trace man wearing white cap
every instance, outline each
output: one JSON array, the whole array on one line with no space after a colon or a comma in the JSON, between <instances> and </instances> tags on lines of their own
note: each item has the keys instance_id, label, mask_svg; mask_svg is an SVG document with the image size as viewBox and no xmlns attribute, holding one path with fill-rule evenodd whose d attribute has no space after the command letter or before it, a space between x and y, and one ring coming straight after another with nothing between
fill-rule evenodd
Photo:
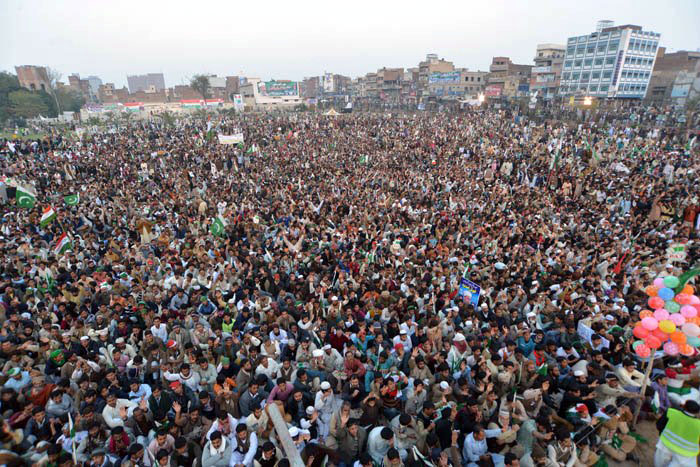
<instances>
[{"instance_id":1,"label":"man wearing white cap","mask_svg":"<svg viewBox=\"0 0 700 467\"><path fill-rule=\"evenodd\" d=\"M3 387L12 389L19 393L26 387L31 383L31 379L30 375L28 371L24 371L17 367L14 367L9 369L5 374L10 378L4 383Z\"/></svg>"},{"instance_id":2,"label":"man wearing white cap","mask_svg":"<svg viewBox=\"0 0 700 467\"><path fill-rule=\"evenodd\" d=\"M465 336L461 333L456 333L453 340L453 344L448 354L447 363L453 371L459 369L461 362L469 356L470 350L466 342Z\"/></svg>"},{"instance_id":3,"label":"man wearing white cap","mask_svg":"<svg viewBox=\"0 0 700 467\"><path fill-rule=\"evenodd\" d=\"M410 354L412 347L412 342L409 335L408 331L405 326L400 328L399 334L393 338L393 343L395 347L399 343L404 346L404 350Z\"/></svg>"},{"instance_id":4,"label":"man wearing white cap","mask_svg":"<svg viewBox=\"0 0 700 467\"><path fill-rule=\"evenodd\" d=\"M336 407L336 398L329 382L323 381L320 386L320 390L316 394L314 407L319 413L318 423L319 425L319 438L324 439L328 436L330 427L330 420Z\"/></svg>"}]
</instances>

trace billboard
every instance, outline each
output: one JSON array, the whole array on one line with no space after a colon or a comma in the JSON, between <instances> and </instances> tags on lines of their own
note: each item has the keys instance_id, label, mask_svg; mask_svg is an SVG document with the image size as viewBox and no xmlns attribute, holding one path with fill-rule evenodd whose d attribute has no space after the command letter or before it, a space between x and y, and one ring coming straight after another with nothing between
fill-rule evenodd
<instances>
[{"instance_id":1,"label":"billboard","mask_svg":"<svg viewBox=\"0 0 700 467\"><path fill-rule=\"evenodd\" d=\"M244 137L242 133L234 133L236 134L228 135L218 134L217 136L220 144L224 145L235 144L240 144L244 143Z\"/></svg>"},{"instance_id":2,"label":"billboard","mask_svg":"<svg viewBox=\"0 0 700 467\"><path fill-rule=\"evenodd\" d=\"M460 82L461 76L460 72L457 71L453 72L433 72L429 77L429 84L442 83L456 83Z\"/></svg>"},{"instance_id":3,"label":"billboard","mask_svg":"<svg viewBox=\"0 0 700 467\"><path fill-rule=\"evenodd\" d=\"M496 85L490 85L485 87L485 96L490 97L499 97L501 94L501 87Z\"/></svg>"},{"instance_id":4,"label":"billboard","mask_svg":"<svg viewBox=\"0 0 700 467\"><path fill-rule=\"evenodd\" d=\"M690 89L690 84L686 84L682 85L674 85L672 89L671 96L673 98L680 98L687 97L689 93Z\"/></svg>"},{"instance_id":5,"label":"billboard","mask_svg":"<svg viewBox=\"0 0 700 467\"><path fill-rule=\"evenodd\" d=\"M272 97L298 96L298 83L291 81L274 81L259 82L257 85L258 93L263 96Z\"/></svg>"}]
</instances>

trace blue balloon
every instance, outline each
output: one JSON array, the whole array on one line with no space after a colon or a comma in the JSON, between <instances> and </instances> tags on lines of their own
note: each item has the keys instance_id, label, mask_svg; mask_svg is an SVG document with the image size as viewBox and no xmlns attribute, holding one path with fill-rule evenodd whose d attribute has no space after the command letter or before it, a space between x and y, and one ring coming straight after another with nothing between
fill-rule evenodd
<instances>
[{"instance_id":1,"label":"blue balloon","mask_svg":"<svg viewBox=\"0 0 700 467\"><path fill-rule=\"evenodd\" d=\"M658 291L658 296L664 300L664 301L668 301L673 299L675 295L672 289L665 287L667 288L663 288Z\"/></svg>"}]
</instances>

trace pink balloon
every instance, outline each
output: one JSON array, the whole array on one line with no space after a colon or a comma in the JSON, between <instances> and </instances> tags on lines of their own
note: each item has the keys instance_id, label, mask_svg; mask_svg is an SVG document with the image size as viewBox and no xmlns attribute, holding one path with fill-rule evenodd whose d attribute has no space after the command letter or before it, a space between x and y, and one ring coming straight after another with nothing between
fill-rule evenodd
<instances>
[{"instance_id":1,"label":"pink balloon","mask_svg":"<svg viewBox=\"0 0 700 467\"><path fill-rule=\"evenodd\" d=\"M644 358L649 357L651 352L649 348L646 344L642 343L638 345L637 345L635 349L634 350L636 354L640 357Z\"/></svg>"},{"instance_id":2,"label":"pink balloon","mask_svg":"<svg viewBox=\"0 0 700 467\"><path fill-rule=\"evenodd\" d=\"M669 315L668 311L662 308L661 308L654 311L654 317L657 321L661 321L669 319Z\"/></svg>"},{"instance_id":3,"label":"pink balloon","mask_svg":"<svg viewBox=\"0 0 700 467\"><path fill-rule=\"evenodd\" d=\"M679 351L678 345L672 342L668 342L664 344L663 348L664 352L668 355L673 356L678 355Z\"/></svg>"},{"instance_id":4,"label":"pink balloon","mask_svg":"<svg viewBox=\"0 0 700 467\"><path fill-rule=\"evenodd\" d=\"M656 278L653 282L653 285L659 288L660 289L665 287L664 280L663 278L659 277L660 278Z\"/></svg>"},{"instance_id":5,"label":"pink balloon","mask_svg":"<svg viewBox=\"0 0 700 467\"><path fill-rule=\"evenodd\" d=\"M688 302L692 305L695 305L700 304L700 298L695 295L691 295L690 298L690 302Z\"/></svg>"},{"instance_id":6,"label":"pink balloon","mask_svg":"<svg viewBox=\"0 0 700 467\"><path fill-rule=\"evenodd\" d=\"M690 299L691 296L687 294L677 294L674 300L678 303L682 305L687 305L690 303L691 297Z\"/></svg>"},{"instance_id":7,"label":"pink balloon","mask_svg":"<svg viewBox=\"0 0 700 467\"><path fill-rule=\"evenodd\" d=\"M656 296L649 298L648 303L651 308L656 309L663 308L665 304L664 300L660 297Z\"/></svg>"},{"instance_id":8,"label":"pink balloon","mask_svg":"<svg viewBox=\"0 0 700 467\"><path fill-rule=\"evenodd\" d=\"M685 322L685 317L679 313L675 313L670 316L669 318L678 328L678 326L682 326Z\"/></svg>"},{"instance_id":9,"label":"pink balloon","mask_svg":"<svg viewBox=\"0 0 700 467\"><path fill-rule=\"evenodd\" d=\"M684 318L691 318L697 316L698 312L696 308L690 305L686 305L682 307L681 306L680 313Z\"/></svg>"},{"instance_id":10,"label":"pink balloon","mask_svg":"<svg viewBox=\"0 0 700 467\"><path fill-rule=\"evenodd\" d=\"M642 326L647 329L647 330L652 331L658 327L658 322L655 318L649 317L642 319Z\"/></svg>"}]
</instances>

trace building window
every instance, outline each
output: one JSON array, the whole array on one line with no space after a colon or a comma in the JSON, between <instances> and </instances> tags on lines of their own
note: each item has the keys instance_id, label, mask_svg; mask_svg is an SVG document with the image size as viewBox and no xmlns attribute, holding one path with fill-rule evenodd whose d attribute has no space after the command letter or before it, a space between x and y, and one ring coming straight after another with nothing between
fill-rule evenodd
<instances>
[{"instance_id":1,"label":"building window","mask_svg":"<svg viewBox=\"0 0 700 467\"><path fill-rule=\"evenodd\" d=\"M567 48L567 55L570 56L575 54L575 48L574 46L570 46L568 47Z\"/></svg>"},{"instance_id":2,"label":"building window","mask_svg":"<svg viewBox=\"0 0 700 467\"><path fill-rule=\"evenodd\" d=\"M576 50L576 54L579 55L584 54L585 50L585 45L579 45Z\"/></svg>"},{"instance_id":3,"label":"building window","mask_svg":"<svg viewBox=\"0 0 700 467\"><path fill-rule=\"evenodd\" d=\"M480 82L481 78L482 77L477 77L477 81Z\"/></svg>"},{"instance_id":4,"label":"building window","mask_svg":"<svg viewBox=\"0 0 700 467\"><path fill-rule=\"evenodd\" d=\"M578 72L573 72L572 75L572 80L574 81L578 81L580 77L580 73Z\"/></svg>"},{"instance_id":5,"label":"building window","mask_svg":"<svg viewBox=\"0 0 700 467\"><path fill-rule=\"evenodd\" d=\"M581 75L581 81L584 82L588 82L589 80L590 74L587 72L583 72Z\"/></svg>"},{"instance_id":6,"label":"building window","mask_svg":"<svg viewBox=\"0 0 700 467\"><path fill-rule=\"evenodd\" d=\"M619 40L613 40L615 41L610 41L608 48L608 52L613 52L617 50L619 44Z\"/></svg>"},{"instance_id":7,"label":"building window","mask_svg":"<svg viewBox=\"0 0 700 467\"><path fill-rule=\"evenodd\" d=\"M571 60L566 60L564 64L564 68L566 69L571 68L573 61Z\"/></svg>"},{"instance_id":8,"label":"building window","mask_svg":"<svg viewBox=\"0 0 700 467\"><path fill-rule=\"evenodd\" d=\"M612 70L607 70L603 72L603 76L602 74L604 80L608 80L611 78L612 74Z\"/></svg>"},{"instance_id":9,"label":"building window","mask_svg":"<svg viewBox=\"0 0 700 467\"><path fill-rule=\"evenodd\" d=\"M600 54L604 54L606 50L606 43L599 43L597 50L597 53Z\"/></svg>"},{"instance_id":10,"label":"building window","mask_svg":"<svg viewBox=\"0 0 700 467\"><path fill-rule=\"evenodd\" d=\"M607 56L605 60L605 65L613 65L614 63L615 57L613 56Z\"/></svg>"},{"instance_id":11,"label":"building window","mask_svg":"<svg viewBox=\"0 0 700 467\"><path fill-rule=\"evenodd\" d=\"M594 60L594 65L597 66L602 66L604 61L603 57L599 57Z\"/></svg>"},{"instance_id":12,"label":"building window","mask_svg":"<svg viewBox=\"0 0 700 467\"><path fill-rule=\"evenodd\" d=\"M582 65L582 60L580 59L576 60L575 61L574 65L576 68L580 68Z\"/></svg>"},{"instance_id":13,"label":"building window","mask_svg":"<svg viewBox=\"0 0 700 467\"><path fill-rule=\"evenodd\" d=\"M600 85L599 89L601 93L602 92L607 92L609 88L609 86L607 85Z\"/></svg>"},{"instance_id":14,"label":"building window","mask_svg":"<svg viewBox=\"0 0 700 467\"><path fill-rule=\"evenodd\" d=\"M599 71L593 71L591 74L592 81L593 80L598 80L600 78L601 74L601 72Z\"/></svg>"},{"instance_id":15,"label":"building window","mask_svg":"<svg viewBox=\"0 0 700 467\"><path fill-rule=\"evenodd\" d=\"M586 51L587 54L593 54L595 51L595 44L589 44Z\"/></svg>"},{"instance_id":16,"label":"building window","mask_svg":"<svg viewBox=\"0 0 700 467\"><path fill-rule=\"evenodd\" d=\"M562 73L562 79L564 80L568 80L570 76L570 73L566 72L564 73Z\"/></svg>"},{"instance_id":17,"label":"building window","mask_svg":"<svg viewBox=\"0 0 700 467\"><path fill-rule=\"evenodd\" d=\"M598 88L598 85L594 84L589 86L589 91L593 92L597 92Z\"/></svg>"},{"instance_id":18,"label":"building window","mask_svg":"<svg viewBox=\"0 0 700 467\"><path fill-rule=\"evenodd\" d=\"M592 65L593 61L593 59L592 58L588 58L584 60L584 66L589 67Z\"/></svg>"}]
</instances>

